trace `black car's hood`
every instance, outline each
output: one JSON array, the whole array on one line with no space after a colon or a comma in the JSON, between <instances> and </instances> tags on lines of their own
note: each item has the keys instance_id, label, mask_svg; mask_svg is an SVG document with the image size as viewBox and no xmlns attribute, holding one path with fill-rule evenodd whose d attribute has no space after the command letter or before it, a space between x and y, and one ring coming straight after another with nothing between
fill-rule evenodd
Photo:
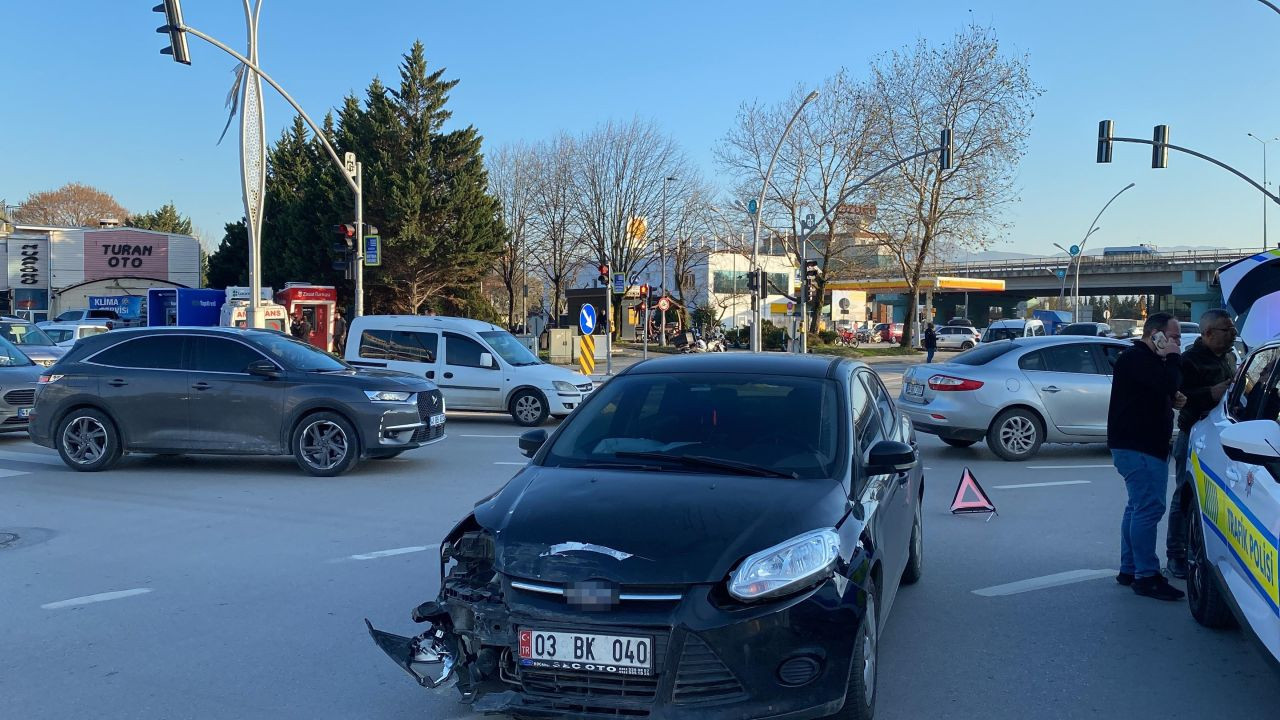
<instances>
[{"instance_id":1,"label":"black car's hood","mask_svg":"<svg viewBox=\"0 0 1280 720\"><path fill-rule=\"evenodd\" d=\"M498 571L514 576L559 583L590 579L605 579L624 584L670 585L721 581L742 558L807 531L836 525L847 509L846 496L841 484L834 480L797 480L763 477L704 475L685 473L553 468L529 466L494 497L475 509L476 521L495 534Z\"/></svg>"}]
</instances>

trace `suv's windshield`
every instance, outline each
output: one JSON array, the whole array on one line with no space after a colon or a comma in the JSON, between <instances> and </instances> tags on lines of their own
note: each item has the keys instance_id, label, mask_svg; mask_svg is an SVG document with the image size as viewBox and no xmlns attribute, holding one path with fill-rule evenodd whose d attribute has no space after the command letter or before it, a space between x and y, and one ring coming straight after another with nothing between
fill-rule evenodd
<instances>
[{"instance_id":1,"label":"suv's windshield","mask_svg":"<svg viewBox=\"0 0 1280 720\"><path fill-rule=\"evenodd\" d=\"M54 341L34 324L23 322L6 321L0 323L0 334L4 339L17 345L40 346L50 346L55 345Z\"/></svg>"},{"instance_id":2,"label":"suv's windshield","mask_svg":"<svg viewBox=\"0 0 1280 720\"><path fill-rule=\"evenodd\" d=\"M989 328L986 332L982 339L983 343L1022 337L1024 332L1022 328Z\"/></svg>"},{"instance_id":3,"label":"suv's windshield","mask_svg":"<svg viewBox=\"0 0 1280 720\"><path fill-rule=\"evenodd\" d=\"M478 333L492 349L508 363L514 366L523 366L540 364L540 360L512 335L504 331L490 331Z\"/></svg>"},{"instance_id":4,"label":"suv's windshield","mask_svg":"<svg viewBox=\"0 0 1280 720\"><path fill-rule=\"evenodd\" d=\"M736 474L725 469L714 469L716 462L744 465L788 477L829 478L844 455L837 383L825 379L719 373L713 374L625 375L607 383L568 421L543 461L544 465L566 467L641 467L684 472ZM693 458L695 462L680 462L681 457ZM662 455L675 457L664 462Z\"/></svg>"},{"instance_id":5,"label":"suv's windshield","mask_svg":"<svg viewBox=\"0 0 1280 720\"><path fill-rule=\"evenodd\" d=\"M313 346L287 336L268 333L255 333L253 337L256 345L274 359L289 369L304 371L327 372L351 369L349 365L332 355Z\"/></svg>"}]
</instances>

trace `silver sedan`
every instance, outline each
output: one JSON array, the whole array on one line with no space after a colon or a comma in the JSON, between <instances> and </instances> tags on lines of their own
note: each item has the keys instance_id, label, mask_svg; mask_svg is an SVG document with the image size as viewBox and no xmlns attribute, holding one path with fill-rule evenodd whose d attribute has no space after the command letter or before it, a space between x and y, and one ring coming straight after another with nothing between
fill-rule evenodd
<instances>
[{"instance_id":1,"label":"silver sedan","mask_svg":"<svg viewBox=\"0 0 1280 720\"><path fill-rule=\"evenodd\" d=\"M985 438L990 449L1005 460L1020 461L1033 457L1043 442L1070 443L1105 443L1112 371L1116 359L1131 343L1106 338L1079 336L1020 337L982 344L943 363L916 365L905 373L899 406L912 420L917 430L937 435L950 446L967 447Z\"/></svg>"}]
</instances>

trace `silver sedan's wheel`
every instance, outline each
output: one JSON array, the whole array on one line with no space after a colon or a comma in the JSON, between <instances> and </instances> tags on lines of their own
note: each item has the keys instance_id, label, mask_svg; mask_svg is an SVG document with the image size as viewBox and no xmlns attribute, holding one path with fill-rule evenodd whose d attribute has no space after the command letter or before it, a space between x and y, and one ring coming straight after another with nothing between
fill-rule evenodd
<instances>
[{"instance_id":1,"label":"silver sedan's wheel","mask_svg":"<svg viewBox=\"0 0 1280 720\"><path fill-rule=\"evenodd\" d=\"M122 453L120 437L114 425L102 411L87 408L69 413L59 424L57 434L57 448L64 463L78 471L94 471L105 470L115 463Z\"/></svg>"},{"instance_id":2,"label":"silver sedan's wheel","mask_svg":"<svg viewBox=\"0 0 1280 720\"><path fill-rule=\"evenodd\" d=\"M314 476L335 476L344 473L354 465L359 454L358 438L353 428L342 416L328 412L322 412L304 418L294 430L292 446L296 461L303 470Z\"/></svg>"},{"instance_id":3,"label":"silver sedan's wheel","mask_svg":"<svg viewBox=\"0 0 1280 720\"><path fill-rule=\"evenodd\" d=\"M1028 410L1021 408L1013 408L1003 412L992 422L987 435L987 442L990 449L1003 459L1009 461L1021 461L1032 457L1038 450L1044 439L1044 433L1039 419Z\"/></svg>"}]
</instances>

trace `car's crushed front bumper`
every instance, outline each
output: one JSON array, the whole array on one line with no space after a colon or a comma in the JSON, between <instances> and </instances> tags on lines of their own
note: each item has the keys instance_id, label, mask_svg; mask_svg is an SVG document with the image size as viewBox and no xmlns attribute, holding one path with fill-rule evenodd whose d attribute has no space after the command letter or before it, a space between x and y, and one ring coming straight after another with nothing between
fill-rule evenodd
<instances>
[{"instance_id":1,"label":"car's crushed front bumper","mask_svg":"<svg viewBox=\"0 0 1280 720\"><path fill-rule=\"evenodd\" d=\"M852 645L866 603L857 578L837 576L793 597L747 606L728 599L720 585L693 585L645 593L623 586L619 595L643 599L619 600L603 611L575 607L549 585L515 581L494 571L483 561L451 555L447 545L444 559L460 561L443 583L440 597L413 610L413 620L431 624L426 632L412 639L368 628L376 644L421 685L437 692L454 686L474 711L545 717L643 717L652 720L739 720L747 718L819 718L838 711L844 701L854 649ZM580 663L538 663L520 658L519 633L521 629L651 638L654 657L647 675L585 670Z\"/></svg>"}]
</instances>

